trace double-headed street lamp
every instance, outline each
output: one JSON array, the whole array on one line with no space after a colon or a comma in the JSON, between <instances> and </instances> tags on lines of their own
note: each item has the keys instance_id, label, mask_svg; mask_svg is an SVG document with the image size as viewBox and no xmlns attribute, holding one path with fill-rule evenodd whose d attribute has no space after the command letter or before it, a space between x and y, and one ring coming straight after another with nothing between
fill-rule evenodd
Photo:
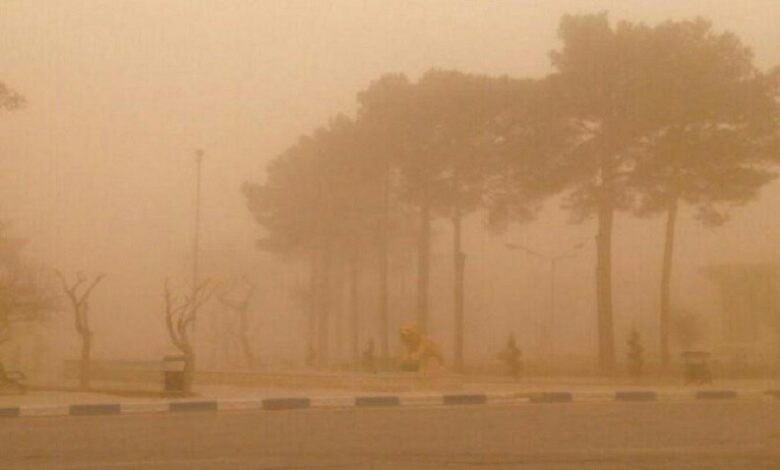
<instances>
[{"instance_id":1,"label":"double-headed street lamp","mask_svg":"<svg viewBox=\"0 0 780 470\"><path fill-rule=\"evenodd\" d=\"M576 257L578 253L585 245L582 241L563 252L555 255L546 255L521 245L506 242L505 246L512 250L522 251L545 261L549 263L549 271L550 275L549 282L549 325L547 333L547 337L550 351L549 350L550 357L555 352L553 335L555 323L556 303L556 285L555 281L557 264L562 260Z\"/></svg>"}]
</instances>

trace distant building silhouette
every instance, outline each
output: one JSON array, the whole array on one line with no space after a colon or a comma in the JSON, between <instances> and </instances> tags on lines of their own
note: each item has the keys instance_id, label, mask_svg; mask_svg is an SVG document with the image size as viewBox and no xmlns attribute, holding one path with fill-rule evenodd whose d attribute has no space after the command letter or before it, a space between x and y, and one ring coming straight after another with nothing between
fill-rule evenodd
<instances>
[{"instance_id":1,"label":"distant building silhouette","mask_svg":"<svg viewBox=\"0 0 780 470\"><path fill-rule=\"evenodd\" d=\"M720 295L721 311L721 339L723 347L733 351L740 350L745 354L754 355L762 350L766 344L767 336L773 337L778 359L780 359L780 310L778 310L780 289L780 265L769 263L741 264L711 265L704 270L706 275L717 283Z\"/></svg>"}]
</instances>

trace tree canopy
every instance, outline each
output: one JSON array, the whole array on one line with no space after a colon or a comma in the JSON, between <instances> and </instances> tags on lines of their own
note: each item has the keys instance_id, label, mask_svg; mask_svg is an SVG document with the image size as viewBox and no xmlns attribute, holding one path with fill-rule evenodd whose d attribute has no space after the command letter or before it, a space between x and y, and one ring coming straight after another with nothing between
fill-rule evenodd
<instances>
[{"instance_id":1,"label":"tree canopy","mask_svg":"<svg viewBox=\"0 0 780 470\"><path fill-rule=\"evenodd\" d=\"M462 216L478 210L484 212L488 227L499 231L512 222L530 222L540 204L551 195L564 195L564 206L578 222L596 218L596 267L598 350L600 370L610 374L615 364L612 301L612 245L614 213L623 210L642 217L659 214L674 218L678 201L693 206L700 221L711 224L723 223L730 208L750 201L774 176L774 166L780 156L777 133L780 128L779 70L763 72L754 65L752 53L734 34L715 31L707 20L668 21L653 26L625 21L612 24L607 15L564 15L559 26L560 47L550 53L553 72L540 79L496 77L433 69L414 81L401 74L384 75L357 94L358 111L354 120L339 115L313 134L302 137L269 165L264 184L247 183L243 188L251 212L266 232L259 246L292 256L327 250L342 254L363 246L377 252L385 292L390 214L405 214L393 221L400 231L417 234L418 320L423 331L427 322L429 265L432 220L449 217L454 237L456 325L462 321L464 259L460 228ZM667 223L667 246L663 270L668 285L674 226Z\"/></svg>"}]
</instances>

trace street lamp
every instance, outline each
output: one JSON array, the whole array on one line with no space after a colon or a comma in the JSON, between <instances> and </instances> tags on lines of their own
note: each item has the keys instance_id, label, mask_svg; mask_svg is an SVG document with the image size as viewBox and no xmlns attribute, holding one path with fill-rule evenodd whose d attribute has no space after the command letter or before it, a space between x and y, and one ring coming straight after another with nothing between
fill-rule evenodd
<instances>
[{"instance_id":1,"label":"street lamp","mask_svg":"<svg viewBox=\"0 0 780 470\"><path fill-rule=\"evenodd\" d=\"M201 208L201 176L204 151L198 148L195 152L196 171L195 186L195 210L194 219L193 242L192 289L193 300L197 291L199 272L200 230ZM193 317L193 329L197 320Z\"/></svg>"},{"instance_id":2,"label":"street lamp","mask_svg":"<svg viewBox=\"0 0 780 470\"><path fill-rule=\"evenodd\" d=\"M556 304L556 285L555 280L557 263L565 259L577 257L579 251L585 246L584 241L574 245L567 250L555 255L547 255L518 244L510 243L504 244L508 249L521 251L543 260L549 263L549 271L550 275L549 284L549 327L546 335L548 339L550 351L550 357L555 352L553 335L555 322Z\"/></svg>"}]
</instances>

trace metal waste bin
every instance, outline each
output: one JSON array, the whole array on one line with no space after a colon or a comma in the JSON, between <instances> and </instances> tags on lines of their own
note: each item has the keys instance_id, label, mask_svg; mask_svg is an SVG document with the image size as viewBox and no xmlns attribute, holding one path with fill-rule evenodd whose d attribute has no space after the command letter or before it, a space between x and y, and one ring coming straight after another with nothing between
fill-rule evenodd
<instances>
[{"instance_id":1,"label":"metal waste bin","mask_svg":"<svg viewBox=\"0 0 780 470\"><path fill-rule=\"evenodd\" d=\"M185 355L168 355L163 357L163 375L164 391L168 393L183 393L186 391L185 376Z\"/></svg>"}]
</instances>

